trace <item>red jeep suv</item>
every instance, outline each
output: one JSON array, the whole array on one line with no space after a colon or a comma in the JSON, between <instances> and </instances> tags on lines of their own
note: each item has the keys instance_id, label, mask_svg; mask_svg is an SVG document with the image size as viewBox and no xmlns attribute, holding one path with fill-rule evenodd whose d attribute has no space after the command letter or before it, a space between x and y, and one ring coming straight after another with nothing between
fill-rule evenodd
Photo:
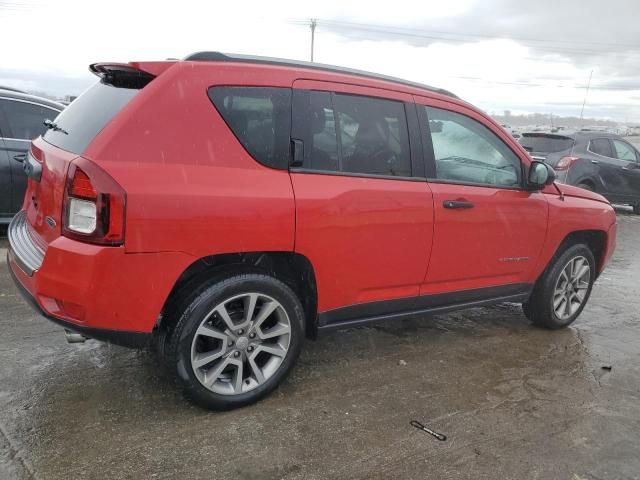
<instances>
[{"instance_id":1,"label":"red jeep suv","mask_svg":"<svg viewBox=\"0 0 640 480\"><path fill-rule=\"evenodd\" d=\"M568 326L582 312L595 280L614 251L617 221L610 203L596 193L555 183L552 167L532 160L521 146L485 114L447 91L375 74L310 63L202 52L180 61L93 64L89 69L101 79L49 124L44 136L34 140L23 166L29 178L23 207L10 224L8 262L16 283L30 303L46 317L78 335L128 346L154 345L175 372L191 399L212 409L226 409L254 402L274 389L292 367L307 336L313 338L319 331L508 301L522 303L526 316L536 325L554 329Z\"/></svg>"}]
</instances>

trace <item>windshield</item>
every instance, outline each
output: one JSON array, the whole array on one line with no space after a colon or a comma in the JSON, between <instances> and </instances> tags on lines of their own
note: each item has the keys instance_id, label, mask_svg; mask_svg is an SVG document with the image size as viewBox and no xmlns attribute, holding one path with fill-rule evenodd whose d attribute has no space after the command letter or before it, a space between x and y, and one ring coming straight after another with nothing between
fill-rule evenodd
<instances>
[{"instance_id":1,"label":"windshield","mask_svg":"<svg viewBox=\"0 0 640 480\"><path fill-rule=\"evenodd\" d=\"M136 94L140 90L115 87L98 81L75 100L63 111L57 116L53 122L57 128L49 128L43 136L44 140L53 145L67 151L78 154L82 154L92 140L107 124Z\"/></svg>"}]
</instances>

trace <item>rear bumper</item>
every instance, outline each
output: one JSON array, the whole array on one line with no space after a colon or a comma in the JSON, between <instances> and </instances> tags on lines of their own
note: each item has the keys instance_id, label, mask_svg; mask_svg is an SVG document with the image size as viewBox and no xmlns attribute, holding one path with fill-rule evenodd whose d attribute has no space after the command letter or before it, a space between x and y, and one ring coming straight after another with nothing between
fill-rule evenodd
<instances>
[{"instance_id":1,"label":"rear bumper","mask_svg":"<svg viewBox=\"0 0 640 480\"><path fill-rule=\"evenodd\" d=\"M49 314L42 308L31 294L19 281L11 266L11 262L8 255L7 261L9 265L9 270L16 285L23 297L36 311L49 320L59 325L64 328L83 335L86 337L130 348L144 348L150 344L152 333L147 333L95 328L82 326Z\"/></svg>"},{"instance_id":2,"label":"rear bumper","mask_svg":"<svg viewBox=\"0 0 640 480\"><path fill-rule=\"evenodd\" d=\"M41 238L31 229L27 219L26 212L23 210L14 216L8 228L8 239L12 249L15 253L15 260L23 271L30 276L41 267L46 251L46 246Z\"/></svg>"},{"instance_id":3,"label":"rear bumper","mask_svg":"<svg viewBox=\"0 0 640 480\"><path fill-rule=\"evenodd\" d=\"M64 237L58 237L43 247L42 259L35 259L33 251L39 247L33 245L34 239L28 233L29 226L16 221L12 223L9 229L10 246L7 257L7 263L16 284L30 304L47 318L71 330L89 337L127 346L139 346L147 343L149 334L153 331L171 290L179 277L194 260L192 256L179 252L166 252L127 254L124 247L108 247L84 243Z\"/></svg>"}]
</instances>

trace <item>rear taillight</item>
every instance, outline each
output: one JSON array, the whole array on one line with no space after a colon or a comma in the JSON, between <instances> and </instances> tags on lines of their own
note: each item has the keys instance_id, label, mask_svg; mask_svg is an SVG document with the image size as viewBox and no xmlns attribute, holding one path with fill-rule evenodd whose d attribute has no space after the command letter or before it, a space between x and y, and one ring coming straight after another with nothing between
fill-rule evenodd
<instances>
[{"instance_id":1,"label":"rear taillight","mask_svg":"<svg viewBox=\"0 0 640 480\"><path fill-rule=\"evenodd\" d=\"M568 170L579 158L580 157L566 156L562 158L561 158L557 164L554 168L554 169L559 171Z\"/></svg>"},{"instance_id":2,"label":"rear taillight","mask_svg":"<svg viewBox=\"0 0 640 480\"><path fill-rule=\"evenodd\" d=\"M86 159L80 157L70 164L67 175L63 204L63 221L62 234L67 237L91 243L105 245L121 245L124 241L124 226L126 198L124 190L105 172L98 166Z\"/></svg>"}]
</instances>

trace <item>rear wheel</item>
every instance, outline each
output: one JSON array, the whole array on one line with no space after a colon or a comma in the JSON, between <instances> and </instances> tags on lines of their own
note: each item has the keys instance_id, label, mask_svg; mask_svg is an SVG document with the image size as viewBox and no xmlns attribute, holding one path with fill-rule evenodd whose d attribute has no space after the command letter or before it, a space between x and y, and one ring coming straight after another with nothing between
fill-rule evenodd
<instances>
[{"instance_id":1,"label":"rear wheel","mask_svg":"<svg viewBox=\"0 0 640 480\"><path fill-rule=\"evenodd\" d=\"M594 191L594 187L590 184L586 183L580 183L576 186L578 187L589 191Z\"/></svg>"},{"instance_id":2,"label":"rear wheel","mask_svg":"<svg viewBox=\"0 0 640 480\"><path fill-rule=\"evenodd\" d=\"M212 280L183 298L176 310L180 313L180 317L170 335L166 352L168 363L173 366L187 396L204 407L217 410L224 410L250 404L266 396L282 381L295 362L300 352L304 336L304 323L303 310L299 300L290 288L275 278L260 274L238 274L219 281Z\"/></svg>"},{"instance_id":3,"label":"rear wheel","mask_svg":"<svg viewBox=\"0 0 640 480\"><path fill-rule=\"evenodd\" d=\"M591 251L585 244L577 244L568 248L558 255L535 285L533 292L528 302L523 305L523 310L531 322L538 326L551 329L563 328L571 324L580 314L589 298L595 277L595 260Z\"/></svg>"}]
</instances>

